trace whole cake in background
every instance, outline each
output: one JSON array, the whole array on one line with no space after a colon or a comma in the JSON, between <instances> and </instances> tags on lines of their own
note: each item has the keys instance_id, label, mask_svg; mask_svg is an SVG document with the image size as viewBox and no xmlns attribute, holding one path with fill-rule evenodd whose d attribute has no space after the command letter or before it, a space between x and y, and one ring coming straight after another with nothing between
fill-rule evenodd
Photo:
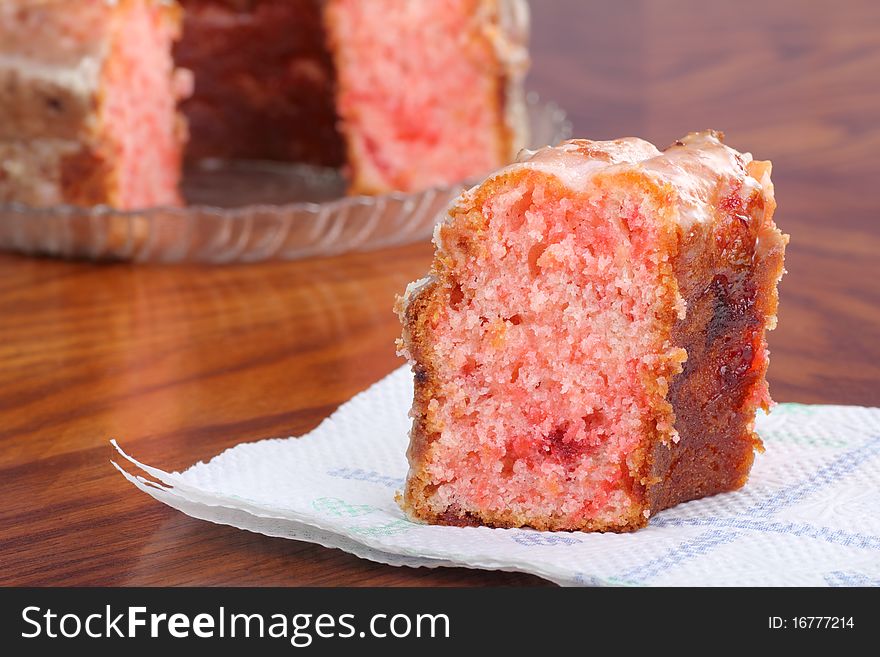
<instances>
[{"instance_id":1,"label":"whole cake in background","mask_svg":"<svg viewBox=\"0 0 880 657\"><path fill-rule=\"evenodd\" d=\"M0 202L19 202L36 206L105 204L125 209L177 204L182 158L269 159L343 167L350 178L350 193L413 191L476 177L512 161L526 140L522 82L527 66L527 4L522 0L183 0L181 4L163 0L4 0L0 5ZM177 102L188 97L180 107L188 119L191 138L183 153L187 131L176 110Z\"/></svg>"},{"instance_id":2,"label":"whole cake in background","mask_svg":"<svg viewBox=\"0 0 880 657\"><path fill-rule=\"evenodd\" d=\"M14 201L36 206L62 204L87 205L108 204L122 209L180 203L178 188L185 127L176 110L176 101L188 92L189 77L175 69L171 55L171 42L180 34L180 7L154 0L3 0L0 4L0 202Z\"/></svg>"},{"instance_id":3,"label":"whole cake in background","mask_svg":"<svg viewBox=\"0 0 880 657\"><path fill-rule=\"evenodd\" d=\"M759 162L724 145L718 132L692 133L661 152L648 142L633 138L604 142L573 140L529 154L460 197L435 233L436 253L431 276L410 286L398 306L404 328L400 349L412 363L415 380L408 476L402 502L409 515L427 522L456 525L525 526L554 530L628 531L644 526L652 514L677 503L742 487L761 443L753 429L755 409L771 405L765 374L769 363L765 332L776 324L777 292L787 239L772 222L775 205L769 162Z\"/></svg>"},{"instance_id":4,"label":"whole cake in background","mask_svg":"<svg viewBox=\"0 0 880 657\"><path fill-rule=\"evenodd\" d=\"M413 191L483 175L511 161L526 141L522 85L528 62L526 43L528 20L526 0L181 0L186 11L184 35L175 52L179 64L195 72L195 94L182 105L191 128L190 156L288 160L348 168L352 193L380 193L392 190Z\"/></svg>"}]
</instances>

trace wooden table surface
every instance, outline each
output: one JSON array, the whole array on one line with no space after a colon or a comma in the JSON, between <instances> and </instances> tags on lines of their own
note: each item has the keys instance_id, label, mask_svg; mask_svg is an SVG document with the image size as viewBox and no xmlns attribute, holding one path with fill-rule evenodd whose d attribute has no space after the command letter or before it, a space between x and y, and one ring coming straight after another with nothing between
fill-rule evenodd
<instances>
[{"instance_id":1,"label":"wooden table surface","mask_svg":"<svg viewBox=\"0 0 880 657\"><path fill-rule=\"evenodd\" d=\"M391 309L394 295L426 270L432 252L428 244L307 262L221 267L140 267L0 256L0 584L64 585L510 585L543 583L528 575L448 569L391 568L309 544L264 537L191 519L138 492L111 468L108 438L117 437L144 461L179 469L247 439L307 432L342 402L401 364L392 347L399 328ZM602 138L637 134L664 146L687 131L711 127L726 131L729 144L774 162L779 225L792 236L781 294L780 326L771 336L771 388L778 401L880 405L880 3L743 0L737 3L543 0L533 3L533 69L529 86L569 110L578 136Z\"/></svg>"}]
</instances>

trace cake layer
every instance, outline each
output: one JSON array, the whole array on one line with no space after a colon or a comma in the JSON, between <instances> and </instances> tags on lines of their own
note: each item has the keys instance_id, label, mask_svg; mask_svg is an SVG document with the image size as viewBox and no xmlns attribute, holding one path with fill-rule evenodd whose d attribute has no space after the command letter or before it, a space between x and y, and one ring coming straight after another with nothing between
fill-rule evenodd
<instances>
[{"instance_id":1,"label":"cake layer","mask_svg":"<svg viewBox=\"0 0 880 657\"><path fill-rule=\"evenodd\" d=\"M41 63L20 55L0 54L0 140L20 140L32 138L75 139L81 134L88 119L95 109L95 94L99 76L99 60L95 58L84 58L71 65Z\"/></svg>"},{"instance_id":2,"label":"cake layer","mask_svg":"<svg viewBox=\"0 0 880 657\"><path fill-rule=\"evenodd\" d=\"M180 155L186 129L175 111L177 98L188 93L188 78L174 67L170 52L172 40L179 35L180 10L175 3L156 0L12 0L0 6L0 148L5 156L0 167L0 200L41 205L63 203L88 205L105 204L126 208L179 204Z\"/></svg>"},{"instance_id":3,"label":"cake layer","mask_svg":"<svg viewBox=\"0 0 880 657\"><path fill-rule=\"evenodd\" d=\"M17 0L0 3L0 139L55 138L76 138L85 120L94 111L94 95L98 85L101 61L105 57L109 12L105 2L74 0L69 5L59 0Z\"/></svg>"},{"instance_id":4,"label":"cake layer","mask_svg":"<svg viewBox=\"0 0 880 657\"><path fill-rule=\"evenodd\" d=\"M437 523L624 531L644 526L651 514L677 502L738 487L745 481L758 441L751 428L757 406L767 407L765 329L773 327L785 239L772 222L774 203L768 163L757 163L723 145L717 133L691 134L662 153L643 140L571 141L530 154L461 197L435 235L437 251L431 277L411 287L399 307L404 326L402 349L414 365L416 388L404 507L414 517Z\"/></svg>"}]
</instances>

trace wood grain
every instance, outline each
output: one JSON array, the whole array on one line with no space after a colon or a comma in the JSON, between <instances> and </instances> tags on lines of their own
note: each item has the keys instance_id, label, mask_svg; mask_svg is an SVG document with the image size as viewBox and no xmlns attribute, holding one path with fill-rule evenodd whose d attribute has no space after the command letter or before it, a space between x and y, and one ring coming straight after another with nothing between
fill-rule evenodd
<instances>
[{"instance_id":1,"label":"wood grain","mask_svg":"<svg viewBox=\"0 0 880 657\"><path fill-rule=\"evenodd\" d=\"M534 585L543 581L527 575L448 569L403 569L372 564L334 550L255 535L190 519L137 492L110 467L108 437L118 437L143 460L179 469L246 439L307 432L344 400L401 364L392 347L399 328L391 309L394 294L427 269L432 249L423 244L394 250L303 262L227 267L140 267L0 256L0 563L0 584L132 585L136 584L321 585ZM773 160L781 227L792 235L781 299L780 326L771 336L771 386L776 400L880 405L880 202L875 191L880 177L880 5L869 1L804 3L795 1L727 3L553 0L534 4L533 72L530 86L570 110L578 136L604 138L636 134L665 145L689 130L711 127L724 130L733 146Z\"/></svg>"}]
</instances>

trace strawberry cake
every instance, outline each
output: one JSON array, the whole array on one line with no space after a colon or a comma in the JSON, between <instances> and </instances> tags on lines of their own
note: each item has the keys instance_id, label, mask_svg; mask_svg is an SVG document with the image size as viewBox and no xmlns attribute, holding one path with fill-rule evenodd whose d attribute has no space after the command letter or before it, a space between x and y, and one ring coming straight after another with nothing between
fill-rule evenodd
<instances>
[{"instance_id":1,"label":"strawberry cake","mask_svg":"<svg viewBox=\"0 0 880 657\"><path fill-rule=\"evenodd\" d=\"M435 233L436 253L430 277L412 284L397 305L404 327L400 349L412 363L415 379L408 475L401 503L414 519L447 525L529 526L544 530L629 531L645 526L653 513L681 502L742 487L761 443L752 429L757 408L769 409L766 331L774 327L786 239L773 222L775 204L769 164L726 147L719 132L691 133L662 152L646 141L631 138L605 142L573 140L524 155L457 199Z\"/></svg>"},{"instance_id":2,"label":"strawberry cake","mask_svg":"<svg viewBox=\"0 0 880 657\"><path fill-rule=\"evenodd\" d=\"M178 204L181 161L209 158L270 159L345 168L352 193L414 191L480 176L512 161L526 139L522 81L528 62L526 39L528 18L526 0L180 0L14 0L0 2L0 202L20 202L34 206L107 204L123 209ZM192 133L184 154L187 128L177 115L178 102Z\"/></svg>"},{"instance_id":3,"label":"strawberry cake","mask_svg":"<svg viewBox=\"0 0 880 657\"><path fill-rule=\"evenodd\" d=\"M171 42L178 36L181 16L178 6L154 0L4 0L0 5L0 202L14 201L36 206L63 204L89 205L108 204L122 209L178 204L181 153L186 128L176 110L176 101L188 91L188 77L175 69L171 54Z\"/></svg>"}]
</instances>

